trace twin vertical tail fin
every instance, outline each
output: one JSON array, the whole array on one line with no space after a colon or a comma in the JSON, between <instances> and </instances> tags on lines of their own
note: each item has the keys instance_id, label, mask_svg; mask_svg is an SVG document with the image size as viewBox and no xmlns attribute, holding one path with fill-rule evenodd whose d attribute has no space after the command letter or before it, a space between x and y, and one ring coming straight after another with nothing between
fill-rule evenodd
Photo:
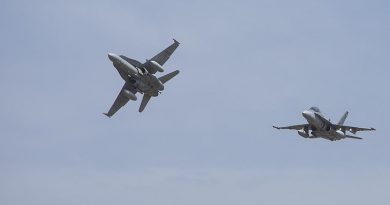
<instances>
[{"instance_id":1,"label":"twin vertical tail fin","mask_svg":"<svg viewBox=\"0 0 390 205\"><path fill-rule=\"evenodd\" d=\"M338 124L339 125L343 125L348 115L348 111L346 111L339 121Z\"/></svg>"},{"instance_id":2,"label":"twin vertical tail fin","mask_svg":"<svg viewBox=\"0 0 390 205\"><path fill-rule=\"evenodd\" d=\"M338 125L343 126L344 123L348 115L348 111L346 111L339 121L338 124ZM363 139L363 138L355 136L353 136L345 134L345 139L346 138L359 139L361 139L359 140ZM353 132L354 134L356 133L354 132ZM345 133L345 131L343 132Z\"/></svg>"}]
</instances>

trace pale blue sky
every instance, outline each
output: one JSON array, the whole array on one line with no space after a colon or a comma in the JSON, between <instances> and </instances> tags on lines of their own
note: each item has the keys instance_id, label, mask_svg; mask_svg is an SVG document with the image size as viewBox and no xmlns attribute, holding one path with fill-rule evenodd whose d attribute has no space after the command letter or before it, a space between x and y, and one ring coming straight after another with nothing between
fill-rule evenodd
<instances>
[{"instance_id":1,"label":"pale blue sky","mask_svg":"<svg viewBox=\"0 0 390 205\"><path fill-rule=\"evenodd\" d=\"M179 205L218 204L230 205L243 204L388 204L390 200L390 144L388 120L390 61L390 3L386 1L351 0L339 1L282 0L274 1L132 1L44 1L0 0L0 87L1 97L0 134L0 204L11 205L34 204L141 204ZM139 102L131 102L110 119L101 114L109 109L121 87L123 82L107 57L108 52L122 54L144 61L172 43L173 37L182 43L165 66L166 71L181 69L180 75L168 83L162 96L152 99L143 114L138 113ZM365 140L345 140L336 142L302 139L296 132L274 130L271 125L285 125L305 122L300 112L314 105L318 106L333 121L337 121L346 110L351 112L345 124L377 128L377 132L357 134Z\"/></svg>"}]
</instances>

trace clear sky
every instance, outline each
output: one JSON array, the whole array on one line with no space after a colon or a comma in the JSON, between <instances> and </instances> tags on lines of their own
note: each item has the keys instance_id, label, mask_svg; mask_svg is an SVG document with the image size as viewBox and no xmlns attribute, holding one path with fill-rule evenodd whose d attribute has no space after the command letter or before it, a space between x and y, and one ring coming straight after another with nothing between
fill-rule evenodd
<instances>
[{"instance_id":1,"label":"clear sky","mask_svg":"<svg viewBox=\"0 0 390 205\"><path fill-rule=\"evenodd\" d=\"M0 108L0 205L94 204L182 205L217 204L229 205L288 204L298 205L325 204L390 204L390 129L389 125L390 83L390 2L383 0L341 0L189 1L86 1L0 0ZM182 72L169 83L161 96L152 99L143 113L137 113L140 101L130 102L111 119L101 114L109 109L123 84L122 80L106 56L109 51L142 60L151 57L172 43L173 37L182 43L165 66L167 73L179 68ZM314 105L319 107L335 123L347 109L350 113L345 124L377 128L376 132L357 134L365 140L345 140L334 142L318 139L313 140L301 138L295 131L277 131L271 126L305 123L300 112Z\"/></svg>"}]
</instances>

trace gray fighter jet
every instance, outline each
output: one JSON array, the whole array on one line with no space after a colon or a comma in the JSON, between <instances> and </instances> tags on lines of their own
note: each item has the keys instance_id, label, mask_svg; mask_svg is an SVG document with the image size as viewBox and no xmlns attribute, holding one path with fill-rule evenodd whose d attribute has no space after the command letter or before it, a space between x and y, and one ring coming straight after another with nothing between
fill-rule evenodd
<instances>
[{"instance_id":1,"label":"gray fighter jet","mask_svg":"<svg viewBox=\"0 0 390 205\"><path fill-rule=\"evenodd\" d=\"M174 43L158 54L143 64L138 61L122 55L118 55L111 53L108 54L108 58L110 59L122 78L125 82L114 103L108 112L109 113L102 113L109 117L113 116L116 112L130 100L137 101L136 93L138 92L144 95L139 109L141 113L145 108L151 97L155 97L159 95L164 88L164 84L178 74L180 70L177 70L158 78L154 75L157 71L162 73L164 70L162 66L170 57L179 45L179 42L174 39Z\"/></svg>"},{"instance_id":2,"label":"gray fighter jet","mask_svg":"<svg viewBox=\"0 0 390 205\"><path fill-rule=\"evenodd\" d=\"M345 113L337 124L333 124L322 115L320 110L316 107L311 107L310 109L303 111L302 116L307 120L308 124L295 125L284 127L279 127L273 126L274 128L279 129L283 129L298 130L299 135L305 138L322 138L327 139L332 141L346 138L363 139L359 137L353 136L346 134L347 131L355 134L359 131L372 131L376 129L372 128L363 128L348 126L343 125L348 115L348 112Z\"/></svg>"}]
</instances>

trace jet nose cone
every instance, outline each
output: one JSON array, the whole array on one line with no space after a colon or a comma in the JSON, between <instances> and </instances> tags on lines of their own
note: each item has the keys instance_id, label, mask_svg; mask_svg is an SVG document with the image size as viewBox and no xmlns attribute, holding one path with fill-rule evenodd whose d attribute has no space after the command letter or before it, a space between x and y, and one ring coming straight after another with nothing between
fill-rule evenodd
<instances>
[{"instance_id":1,"label":"jet nose cone","mask_svg":"<svg viewBox=\"0 0 390 205\"><path fill-rule=\"evenodd\" d=\"M112 62L114 60L116 55L112 53L108 53L108 57Z\"/></svg>"},{"instance_id":2,"label":"jet nose cone","mask_svg":"<svg viewBox=\"0 0 390 205\"><path fill-rule=\"evenodd\" d=\"M309 111L303 111L302 113L303 117L307 119L311 117L311 115Z\"/></svg>"}]
</instances>

